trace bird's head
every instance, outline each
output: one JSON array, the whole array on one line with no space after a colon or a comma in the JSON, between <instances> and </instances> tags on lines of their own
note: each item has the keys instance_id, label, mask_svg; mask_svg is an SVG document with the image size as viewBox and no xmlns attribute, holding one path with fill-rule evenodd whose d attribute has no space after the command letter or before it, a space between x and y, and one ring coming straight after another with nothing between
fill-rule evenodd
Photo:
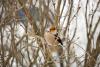
<instances>
[{"instance_id":1,"label":"bird's head","mask_svg":"<svg viewBox=\"0 0 100 67\"><path fill-rule=\"evenodd\" d=\"M57 28L55 26L51 26L49 30L52 34L56 34L57 32Z\"/></svg>"}]
</instances>

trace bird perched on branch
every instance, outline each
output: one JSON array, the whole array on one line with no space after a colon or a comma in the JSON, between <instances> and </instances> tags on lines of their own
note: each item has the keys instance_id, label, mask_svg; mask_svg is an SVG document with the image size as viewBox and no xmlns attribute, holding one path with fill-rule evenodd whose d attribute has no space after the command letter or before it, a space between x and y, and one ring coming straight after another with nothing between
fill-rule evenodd
<instances>
[{"instance_id":1,"label":"bird perched on branch","mask_svg":"<svg viewBox=\"0 0 100 67\"><path fill-rule=\"evenodd\" d=\"M48 45L56 45L60 44L63 45L63 44L59 36L58 35L57 28L55 26L51 26L49 30L44 33L44 37Z\"/></svg>"},{"instance_id":2,"label":"bird perched on branch","mask_svg":"<svg viewBox=\"0 0 100 67\"><path fill-rule=\"evenodd\" d=\"M60 67L63 67L63 63L61 58L60 60L60 58L63 52L62 44L63 46L63 44L59 36L58 37L57 28L55 26L51 26L48 31L47 30L44 34L44 37L46 41L46 42L48 45L48 50L49 48L52 53L55 52L59 55L59 60L61 63L60 62Z\"/></svg>"}]
</instances>

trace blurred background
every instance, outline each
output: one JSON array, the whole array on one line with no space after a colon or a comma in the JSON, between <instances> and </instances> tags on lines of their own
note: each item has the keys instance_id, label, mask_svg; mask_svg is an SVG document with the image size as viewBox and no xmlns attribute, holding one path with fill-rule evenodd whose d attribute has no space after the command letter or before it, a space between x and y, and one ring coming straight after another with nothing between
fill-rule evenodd
<instances>
[{"instance_id":1,"label":"blurred background","mask_svg":"<svg viewBox=\"0 0 100 67\"><path fill-rule=\"evenodd\" d=\"M63 63L63 67L100 67L100 0L0 0L0 67L61 67L60 64ZM63 43L62 48L63 48L63 52L62 50L63 55L60 57L56 56L51 50L49 51L47 47L46 48L47 44L44 38L44 32L52 25L56 26L58 31L58 35L59 35ZM61 60L62 60L62 62L58 61ZM51 56L54 55L55 55L55 56ZM58 59L60 60L55 60Z\"/></svg>"}]
</instances>

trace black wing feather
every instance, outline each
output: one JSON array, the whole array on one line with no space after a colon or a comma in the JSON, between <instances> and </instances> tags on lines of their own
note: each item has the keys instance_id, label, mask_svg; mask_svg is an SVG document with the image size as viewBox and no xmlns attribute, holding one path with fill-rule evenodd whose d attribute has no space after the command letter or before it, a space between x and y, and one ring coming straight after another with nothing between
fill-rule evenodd
<instances>
[{"instance_id":1,"label":"black wing feather","mask_svg":"<svg viewBox=\"0 0 100 67\"><path fill-rule=\"evenodd\" d=\"M58 34L55 34L55 38L62 46L63 44L61 40L59 36L58 38Z\"/></svg>"}]
</instances>

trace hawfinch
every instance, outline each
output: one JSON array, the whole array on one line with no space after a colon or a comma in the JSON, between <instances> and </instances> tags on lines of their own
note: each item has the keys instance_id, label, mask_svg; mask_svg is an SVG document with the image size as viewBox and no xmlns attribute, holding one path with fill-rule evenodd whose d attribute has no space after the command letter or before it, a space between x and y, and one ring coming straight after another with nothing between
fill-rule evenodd
<instances>
[{"instance_id":1,"label":"hawfinch","mask_svg":"<svg viewBox=\"0 0 100 67\"><path fill-rule=\"evenodd\" d=\"M63 50L61 45L63 45L62 41L61 40L60 37L58 37L57 29L54 26L50 27L50 29L49 29L50 30L44 33L44 37L48 46L48 49L50 49L50 50L52 53L57 53L56 60L61 62L60 63L55 62L56 66L58 67L58 64L60 67L63 67L63 60L59 58L62 56L62 52L63 52ZM55 57L55 54L53 55ZM58 58L57 58L58 57ZM59 65L60 64L60 65Z\"/></svg>"},{"instance_id":2,"label":"hawfinch","mask_svg":"<svg viewBox=\"0 0 100 67\"><path fill-rule=\"evenodd\" d=\"M44 34L44 37L48 45L50 45L51 51L54 51L52 50L57 51L62 47L60 45L63 45L63 44L59 36L58 35L57 30L55 26L51 26L48 32L47 30ZM59 45L57 44L61 44ZM60 49L60 51L61 51L61 50Z\"/></svg>"}]
</instances>

